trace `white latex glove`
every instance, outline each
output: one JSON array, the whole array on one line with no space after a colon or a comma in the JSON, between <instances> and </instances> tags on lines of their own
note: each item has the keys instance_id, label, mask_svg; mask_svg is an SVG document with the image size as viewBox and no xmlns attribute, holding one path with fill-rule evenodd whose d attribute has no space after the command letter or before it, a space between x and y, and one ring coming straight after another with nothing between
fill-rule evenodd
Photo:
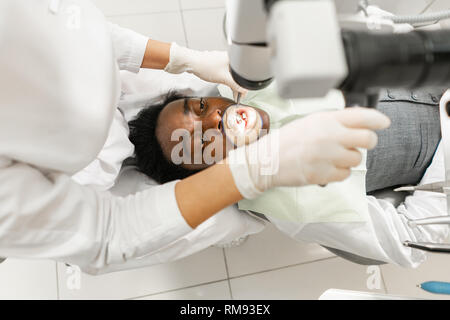
<instances>
[{"instance_id":1,"label":"white latex glove","mask_svg":"<svg viewBox=\"0 0 450 320\"><path fill-rule=\"evenodd\" d=\"M224 51L198 51L179 46L175 43L172 43L170 51L170 60L164 70L167 72L176 74L186 72L192 73L203 80L210 82L224 84L230 87L233 91L235 96L239 92L245 95L247 91L238 85L233 79L229 70L229 63L228 54Z\"/></svg>"},{"instance_id":2,"label":"white latex glove","mask_svg":"<svg viewBox=\"0 0 450 320\"><path fill-rule=\"evenodd\" d=\"M318 113L294 121L281 128L278 133L273 132L250 145L231 151L226 160L231 170L236 186L244 198L253 199L270 188L284 186L301 186L313 184L325 185L331 182L345 180L350 174L350 168L359 165L362 159L362 155L356 148L372 149L377 145L377 136L374 130L387 128L390 124L390 119L377 110L362 108L352 108L338 111ZM270 148L272 152L264 152ZM263 152L258 154L257 150Z\"/></svg>"}]
</instances>

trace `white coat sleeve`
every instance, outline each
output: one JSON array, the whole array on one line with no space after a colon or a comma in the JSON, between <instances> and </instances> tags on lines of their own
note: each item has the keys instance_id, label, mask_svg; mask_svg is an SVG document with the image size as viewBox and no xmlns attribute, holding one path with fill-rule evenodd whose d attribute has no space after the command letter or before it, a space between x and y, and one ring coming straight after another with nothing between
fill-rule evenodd
<instances>
[{"instance_id":1,"label":"white coat sleeve","mask_svg":"<svg viewBox=\"0 0 450 320\"><path fill-rule=\"evenodd\" d=\"M120 172L123 163L127 158L132 156L134 152L134 146L129 139L129 128L120 110L116 109L114 116L113 121L109 130L107 139L102 149L94 160L86 167L72 176L72 179L81 185L88 185L100 191L106 191L113 187Z\"/></svg>"},{"instance_id":2,"label":"white coat sleeve","mask_svg":"<svg viewBox=\"0 0 450 320\"><path fill-rule=\"evenodd\" d=\"M26 164L8 161L0 163L0 197L2 205L0 207L0 257L6 257L50 259L77 265L85 272L93 274L100 273L111 265L125 265L154 252L180 238L193 230L185 221L178 208L174 190L176 181L148 189L126 197L115 197L108 192L102 193L86 186L81 186L73 181L69 176L57 173L44 174L40 171Z\"/></svg>"},{"instance_id":3,"label":"white coat sleeve","mask_svg":"<svg viewBox=\"0 0 450 320\"><path fill-rule=\"evenodd\" d=\"M369 212L365 223L329 223L307 224L294 224L270 219L278 228L297 240L312 242L344 251L363 257L407 267L416 267L426 259L426 252L406 247L402 244L405 240L425 242L443 242L448 236L448 226L439 226L433 225L411 228L407 223L408 219L415 219L447 215L445 195L437 193L416 191L405 199L404 203L396 208L389 201L367 196ZM440 145L437 150L431 164L422 179L421 184L444 181L445 177L444 163L442 146Z\"/></svg>"},{"instance_id":4,"label":"white coat sleeve","mask_svg":"<svg viewBox=\"0 0 450 320\"><path fill-rule=\"evenodd\" d=\"M148 37L142 35L129 29L123 28L117 25L110 23L110 27L113 43L116 59L120 70L126 70L134 73L138 73L142 64L148 40Z\"/></svg>"}]
</instances>

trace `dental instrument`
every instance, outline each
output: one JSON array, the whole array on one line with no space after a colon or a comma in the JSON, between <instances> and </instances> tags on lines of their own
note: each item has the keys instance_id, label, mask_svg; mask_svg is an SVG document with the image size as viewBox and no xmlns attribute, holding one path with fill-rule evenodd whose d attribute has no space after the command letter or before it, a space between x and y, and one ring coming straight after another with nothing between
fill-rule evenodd
<instances>
[{"instance_id":1,"label":"dental instrument","mask_svg":"<svg viewBox=\"0 0 450 320\"><path fill-rule=\"evenodd\" d=\"M450 146L449 142L450 128L450 91L447 91L442 98L440 104L440 112L442 136L442 141L445 155L444 159L445 173L445 181L426 184L422 185L401 187L394 190L395 191L425 191L445 194L448 208L450 208L450 171L447 169L450 168ZM445 253L450 253L450 244L448 243L439 244L439 243L418 242L404 241L403 244L404 246L427 251ZM435 224L440 225L445 224L450 225L450 216L438 216L422 219L409 220L407 224L411 227L417 227L423 225L430 225Z\"/></svg>"},{"instance_id":2,"label":"dental instrument","mask_svg":"<svg viewBox=\"0 0 450 320\"><path fill-rule=\"evenodd\" d=\"M415 227L422 225L441 224L449 224L450 226L450 216L439 216L437 217L433 217L421 219L411 220L407 223L410 225L408 226Z\"/></svg>"},{"instance_id":3,"label":"dental instrument","mask_svg":"<svg viewBox=\"0 0 450 320\"><path fill-rule=\"evenodd\" d=\"M403 244L406 247L408 247L425 251L439 253L450 253L450 244L443 244L424 242L418 242L404 241Z\"/></svg>"},{"instance_id":4,"label":"dental instrument","mask_svg":"<svg viewBox=\"0 0 450 320\"><path fill-rule=\"evenodd\" d=\"M427 191L431 192L444 193L449 192L450 188L446 183L442 182L436 182L438 183L433 183L415 186L405 186L394 189L395 192L403 192L408 191L406 192L419 191Z\"/></svg>"},{"instance_id":5,"label":"dental instrument","mask_svg":"<svg viewBox=\"0 0 450 320\"><path fill-rule=\"evenodd\" d=\"M238 106L240 104L241 96L242 95L241 92L238 92L237 96L236 103Z\"/></svg>"},{"instance_id":6,"label":"dental instrument","mask_svg":"<svg viewBox=\"0 0 450 320\"><path fill-rule=\"evenodd\" d=\"M434 281L428 281L417 285L417 286L425 291L436 294L445 294L449 295L450 293L450 283L446 282Z\"/></svg>"}]
</instances>

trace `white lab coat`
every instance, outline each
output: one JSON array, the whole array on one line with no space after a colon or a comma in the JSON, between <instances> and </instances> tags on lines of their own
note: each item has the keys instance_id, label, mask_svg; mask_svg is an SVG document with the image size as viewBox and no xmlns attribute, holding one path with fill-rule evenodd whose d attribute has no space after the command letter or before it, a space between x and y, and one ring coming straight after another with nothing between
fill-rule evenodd
<instances>
[{"instance_id":1,"label":"white lab coat","mask_svg":"<svg viewBox=\"0 0 450 320\"><path fill-rule=\"evenodd\" d=\"M116 109L106 142L94 161L93 161L86 167L72 176L72 179L81 185L88 185L99 191L106 191L113 187L118 176L124 160L133 155L134 151L134 146L128 138L129 134L128 126L120 109Z\"/></svg>"},{"instance_id":2,"label":"white lab coat","mask_svg":"<svg viewBox=\"0 0 450 320\"><path fill-rule=\"evenodd\" d=\"M93 161L105 142L117 104L118 82L116 63L122 68L136 73L142 61L146 38L114 26L108 26L99 12L86 1L61 1L56 11L50 12L48 5L57 1L4 0L0 4L0 85L2 92L0 114L0 256L9 257L53 259L77 265L87 272L95 274L173 260L193 253L223 240L224 225L241 214L230 207L193 230L186 223L178 209L174 193L175 182L149 188L143 187L139 193L125 196L117 196L75 183L70 176ZM359 229L363 239L361 249L366 249L373 257L406 265L420 262L408 249L400 250L397 240L411 234L401 219L395 218L397 211L381 202L369 223ZM325 229L321 235L333 232L337 235L324 240L317 235L304 233L304 239L344 249L354 248L355 236L342 241L338 238L339 230ZM428 196L418 197L418 205L426 208L413 213L422 217L431 215ZM242 224L236 235L249 233L248 224ZM428 228L423 228L423 234L417 239L433 237ZM441 210L440 201L433 196L434 208ZM350 227L343 225L341 230L346 233ZM256 230L254 221L249 218L248 222ZM386 226L390 232L378 230Z\"/></svg>"},{"instance_id":3,"label":"white lab coat","mask_svg":"<svg viewBox=\"0 0 450 320\"><path fill-rule=\"evenodd\" d=\"M121 72L122 86L122 96L105 145L97 157L92 163L72 177L78 183L91 186L99 190L110 190L112 194L123 197L152 188L158 188L158 184L129 166L122 168L122 162L135 150L128 138L128 126L126 122L131 120L144 107L161 101L171 89L189 96L207 96L218 93L216 84L208 83L190 74L175 75L156 70L148 70L144 69L138 75L127 71ZM265 229L265 222L237 210L233 205L222 210L194 229L184 235L180 236L161 248L151 251L146 255L138 259L128 260L126 264L111 264L104 267L100 272L110 272L130 268L140 267L177 260L196 253L212 245L226 244L238 238L257 233Z\"/></svg>"},{"instance_id":4,"label":"white lab coat","mask_svg":"<svg viewBox=\"0 0 450 320\"><path fill-rule=\"evenodd\" d=\"M78 265L86 272L99 273L111 266L128 267L128 262L156 251L192 231L181 215L176 202L174 191L175 182L145 190L135 195L119 197L97 191L93 188L75 183L69 176L92 162L105 142L117 103L120 90L117 63L120 68L136 72L141 64L147 39L133 32L108 25L99 11L87 1L48 1L5 0L0 3L0 87L2 91L0 105L0 256L7 257L52 259Z\"/></svg>"}]
</instances>

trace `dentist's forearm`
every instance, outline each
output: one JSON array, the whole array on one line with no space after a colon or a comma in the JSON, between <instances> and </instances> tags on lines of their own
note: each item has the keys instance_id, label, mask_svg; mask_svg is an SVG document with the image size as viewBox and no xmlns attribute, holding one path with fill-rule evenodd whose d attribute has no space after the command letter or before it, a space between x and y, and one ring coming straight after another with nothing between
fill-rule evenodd
<instances>
[{"instance_id":1,"label":"dentist's forearm","mask_svg":"<svg viewBox=\"0 0 450 320\"><path fill-rule=\"evenodd\" d=\"M237 189L230 170L227 164L217 164L192 176L178 182L175 187L175 194L178 206L182 215L186 221L192 228L196 227L219 211L237 202L243 198Z\"/></svg>"},{"instance_id":2,"label":"dentist's forearm","mask_svg":"<svg viewBox=\"0 0 450 320\"><path fill-rule=\"evenodd\" d=\"M164 69L169 62L170 56L170 52L171 44L154 40L149 39L146 48L143 60L141 67L151 69Z\"/></svg>"}]
</instances>

